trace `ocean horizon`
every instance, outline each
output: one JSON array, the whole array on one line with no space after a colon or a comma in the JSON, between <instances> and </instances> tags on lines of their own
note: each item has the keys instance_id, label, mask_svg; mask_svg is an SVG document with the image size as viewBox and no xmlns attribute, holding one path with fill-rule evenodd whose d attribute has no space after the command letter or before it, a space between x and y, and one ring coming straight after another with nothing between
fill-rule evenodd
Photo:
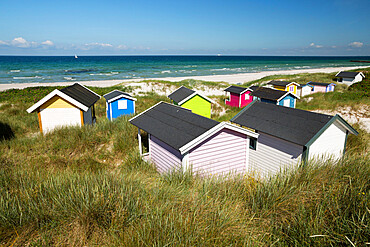
<instances>
[{"instance_id":1,"label":"ocean horizon","mask_svg":"<svg viewBox=\"0 0 370 247\"><path fill-rule=\"evenodd\" d=\"M197 76L234 74L286 70L309 69L336 67L369 66L369 63L353 62L350 60L370 60L370 56L245 56L223 55L154 55L96 56L56 56L6 56L0 55L0 84L15 83L45 83L79 81L123 80L134 79Z\"/></svg>"}]
</instances>

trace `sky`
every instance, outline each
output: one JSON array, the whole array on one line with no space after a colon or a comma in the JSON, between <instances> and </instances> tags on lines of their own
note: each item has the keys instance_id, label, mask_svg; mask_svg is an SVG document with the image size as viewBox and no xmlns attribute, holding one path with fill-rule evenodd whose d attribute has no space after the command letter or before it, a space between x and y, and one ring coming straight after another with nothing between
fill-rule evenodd
<instances>
[{"instance_id":1,"label":"sky","mask_svg":"<svg viewBox=\"0 0 370 247\"><path fill-rule=\"evenodd\" d=\"M370 0L325 0L295 1L283 0L278 1L262 0L257 1L241 0L169 0L99 0L72 0L54 1L32 0L0 0L0 55L176 55L212 55L216 54L231 55L330 55L334 56L349 55L370 56Z\"/></svg>"}]
</instances>

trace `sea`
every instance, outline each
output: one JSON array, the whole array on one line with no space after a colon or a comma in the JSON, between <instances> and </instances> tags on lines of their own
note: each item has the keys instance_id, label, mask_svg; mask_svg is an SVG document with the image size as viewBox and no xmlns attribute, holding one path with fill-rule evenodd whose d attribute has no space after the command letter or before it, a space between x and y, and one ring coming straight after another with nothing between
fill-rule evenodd
<instances>
[{"instance_id":1,"label":"sea","mask_svg":"<svg viewBox=\"0 0 370 247\"><path fill-rule=\"evenodd\" d=\"M332 56L328 57L314 56L307 57L303 56L228 56L218 55L216 56L78 56L77 58L74 56L0 56L0 84L13 83L32 83L82 81L117 80L174 77L234 74L281 70L289 70L334 67L369 66L369 63L351 62L351 60L370 60L370 56L352 57L336 57Z\"/></svg>"}]
</instances>

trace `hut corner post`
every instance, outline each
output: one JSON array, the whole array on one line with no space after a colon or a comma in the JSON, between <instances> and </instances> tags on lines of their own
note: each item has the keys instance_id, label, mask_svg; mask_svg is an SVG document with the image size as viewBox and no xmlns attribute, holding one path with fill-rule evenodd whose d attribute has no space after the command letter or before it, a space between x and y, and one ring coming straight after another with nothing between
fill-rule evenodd
<instances>
[{"instance_id":1,"label":"hut corner post","mask_svg":"<svg viewBox=\"0 0 370 247\"><path fill-rule=\"evenodd\" d=\"M139 149L140 156L142 156L142 145L141 134L141 130L142 129L138 128L138 135Z\"/></svg>"}]
</instances>

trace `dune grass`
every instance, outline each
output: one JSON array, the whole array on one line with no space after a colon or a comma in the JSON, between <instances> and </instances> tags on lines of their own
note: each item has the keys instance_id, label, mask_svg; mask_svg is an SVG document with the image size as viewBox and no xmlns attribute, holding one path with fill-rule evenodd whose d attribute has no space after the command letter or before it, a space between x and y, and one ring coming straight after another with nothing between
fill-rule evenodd
<instances>
[{"instance_id":1,"label":"dune grass","mask_svg":"<svg viewBox=\"0 0 370 247\"><path fill-rule=\"evenodd\" d=\"M0 244L6 246L158 246L314 246L344 246L349 245L364 246L370 240L369 219L370 185L368 181L370 174L368 147L368 135L349 136L347 158L339 161L318 161L294 170L284 171L271 179L259 180L251 175L218 178L206 178L178 171L160 175L152 165L142 161L139 155L136 137L137 129L128 122L129 117L122 117L112 122L105 119L105 101L100 99L96 107L98 121L95 126L72 127L62 128L45 135L39 134L37 115L26 113L26 109L53 89L51 88L36 88L32 89L0 92L0 122L4 132L11 130L13 134L0 139ZM137 113L166 98L152 93L138 98ZM226 114L213 116L220 120L226 120L240 109L226 107ZM108 88L92 88L101 95L123 86ZM225 99L217 97L221 104Z\"/></svg>"}]
</instances>

